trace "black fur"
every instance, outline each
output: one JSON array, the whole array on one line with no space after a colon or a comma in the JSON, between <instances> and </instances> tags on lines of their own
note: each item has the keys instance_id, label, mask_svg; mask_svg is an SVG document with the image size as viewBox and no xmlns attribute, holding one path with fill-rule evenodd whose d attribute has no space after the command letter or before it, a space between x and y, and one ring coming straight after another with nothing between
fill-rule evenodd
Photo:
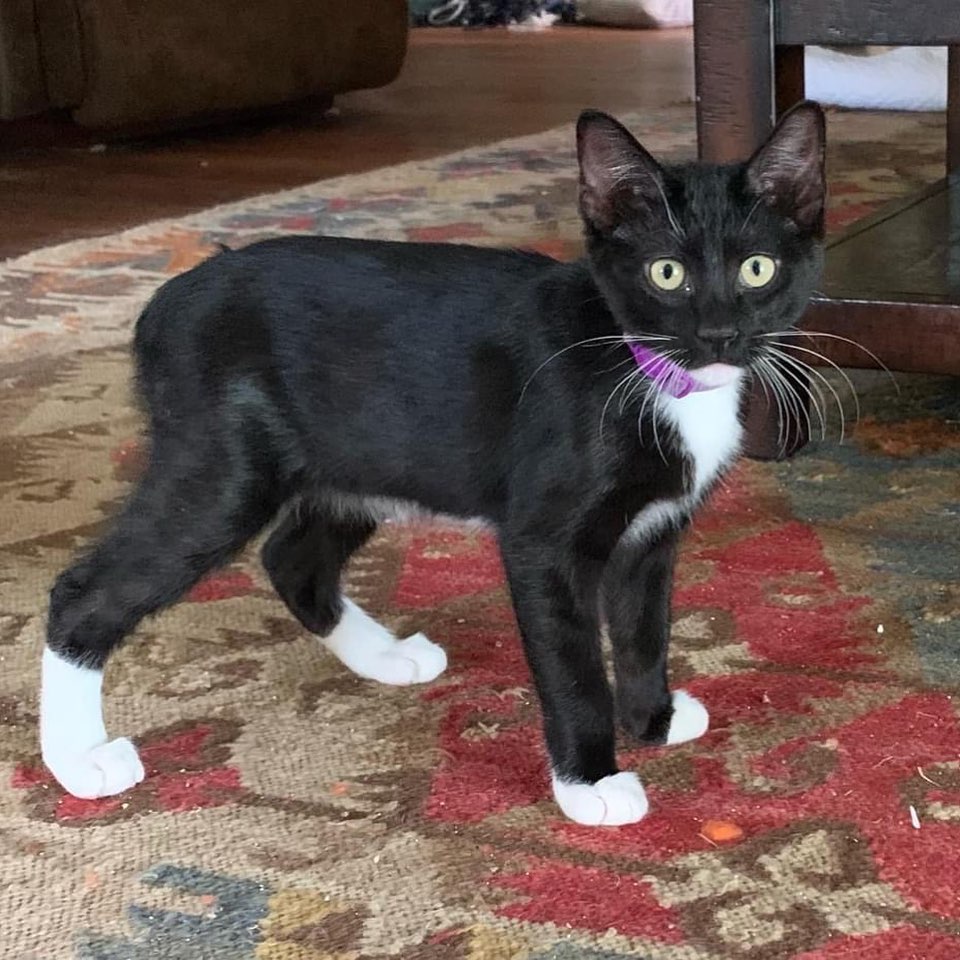
<instances>
[{"instance_id":1,"label":"black fur","mask_svg":"<svg viewBox=\"0 0 960 960\"><path fill-rule=\"evenodd\" d=\"M602 600L614 648L620 722L632 735L662 743L671 717L666 662L676 531L641 546L620 541L629 520L649 502L682 496L689 480L683 452L665 424L659 427L663 453L650 446L651 430L637 431L638 399L600 413L631 359L622 341L566 349L592 338L642 332L675 336L690 368L718 360L747 365L757 350L753 335L795 324L817 280L822 228L822 117L812 104L793 113L749 166L661 168L614 120L586 112L578 128L588 258L566 265L539 255L465 247L294 237L223 252L163 286L139 318L135 344L139 384L149 419L152 448L144 477L106 536L59 578L52 592L48 644L74 661L98 667L143 618L177 601L201 576L226 561L267 525L277 521L262 556L278 593L307 630L326 635L339 620L339 571L376 528L373 519L346 505L371 495L414 502L439 513L489 519L498 532L522 638L540 697L551 764L563 778L592 782L616 771L613 698L606 680L598 641ZM781 268L768 290L746 290L737 285L737 264L756 251L775 257ZM685 262L690 283L672 294L654 288L644 265L666 255Z\"/></svg>"}]
</instances>

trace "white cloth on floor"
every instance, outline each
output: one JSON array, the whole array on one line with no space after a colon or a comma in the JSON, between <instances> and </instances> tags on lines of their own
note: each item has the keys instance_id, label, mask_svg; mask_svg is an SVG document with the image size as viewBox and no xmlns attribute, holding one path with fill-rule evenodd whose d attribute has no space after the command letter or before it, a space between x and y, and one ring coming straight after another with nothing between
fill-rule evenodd
<instances>
[{"instance_id":1,"label":"white cloth on floor","mask_svg":"<svg viewBox=\"0 0 960 960\"><path fill-rule=\"evenodd\" d=\"M693 0L578 0L577 5L578 18L587 22L611 26L650 28L666 28L690 26L693 21Z\"/></svg>"},{"instance_id":2,"label":"white cloth on floor","mask_svg":"<svg viewBox=\"0 0 960 960\"><path fill-rule=\"evenodd\" d=\"M808 46L805 51L805 91L808 98L827 104L851 108L926 111L944 110L946 106L947 84L947 51L945 47L895 47L864 55L846 53L839 49Z\"/></svg>"},{"instance_id":3,"label":"white cloth on floor","mask_svg":"<svg viewBox=\"0 0 960 960\"><path fill-rule=\"evenodd\" d=\"M947 47L899 47L875 49L858 48L856 52L846 52L841 49L809 46L805 50L805 89L807 97L825 104L851 108L926 111L945 110L947 93ZM577 0L578 15L583 20L612 26L658 28L689 26L693 21L693 0Z\"/></svg>"}]
</instances>

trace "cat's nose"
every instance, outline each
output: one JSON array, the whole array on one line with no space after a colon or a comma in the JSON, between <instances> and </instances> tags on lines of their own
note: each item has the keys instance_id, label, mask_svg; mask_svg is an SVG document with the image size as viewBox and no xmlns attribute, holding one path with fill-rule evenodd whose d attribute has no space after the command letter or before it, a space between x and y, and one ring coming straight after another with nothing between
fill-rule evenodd
<instances>
[{"instance_id":1,"label":"cat's nose","mask_svg":"<svg viewBox=\"0 0 960 960\"><path fill-rule=\"evenodd\" d=\"M697 332L697 337L714 350L718 356L737 339L737 331L736 327L701 327Z\"/></svg>"},{"instance_id":2,"label":"cat's nose","mask_svg":"<svg viewBox=\"0 0 960 960\"><path fill-rule=\"evenodd\" d=\"M713 327L702 327L697 332L698 338L705 342L718 348L729 346L737 338L738 332L733 326L717 326Z\"/></svg>"},{"instance_id":3,"label":"cat's nose","mask_svg":"<svg viewBox=\"0 0 960 960\"><path fill-rule=\"evenodd\" d=\"M738 335L736 328L729 326L716 325L718 326L702 327L697 331L698 339L703 343L706 354L720 360L725 358Z\"/></svg>"}]
</instances>

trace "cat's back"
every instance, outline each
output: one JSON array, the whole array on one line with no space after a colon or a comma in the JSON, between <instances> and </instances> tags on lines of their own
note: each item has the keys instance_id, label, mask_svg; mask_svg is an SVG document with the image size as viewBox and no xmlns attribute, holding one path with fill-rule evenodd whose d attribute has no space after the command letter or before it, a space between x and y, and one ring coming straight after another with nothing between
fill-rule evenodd
<instances>
[{"instance_id":1,"label":"cat's back","mask_svg":"<svg viewBox=\"0 0 960 960\"><path fill-rule=\"evenodd\" d=\"M314 236L294 236L264 240L239 249L225 249L163 285L148 305L137 323L136 346L141 383L188 374L219 377L234 371L273 369L282 377L312 372L335 356L339 370L349 367L421 366L424 355L442 359L450 372L480 343L502 337L510 316L557 261L533 252L445 243L417 243Z\"/></svg>"},{"instance_id":2,"label":"cat's back","mask_svg":"<svg viewBox=\"0 0 960 960\"><path fill-rule=\"evenodd\" d=\"M181 321L185 332L236 334L269 321L296 326L298 322L336 321L337 317L369 318L372 331L378 318L420 317L420 327L436 316L437 325L468 316L475 322L491 317L505 303L513 303L557 262L535 252L447 243L419 243L316 236L293 236L260 241L243 248L225 249L163 285L138 323L138 336L142 341L178 323L177 317L191 316Z\"/></svg>"},{"instance_id":3,"label":"cat's back","mask_svg":"<svg viewBox=\"0 0 960 960\"><path fill-rule=\"evenodd\" d=\"M532 283L556 262L535 252L449 243L428 243L370 240L321 236L277 238L224 254L244 273L255 278L260 291L284 297L311 296L329 305L362 303L368 306L380 300L394 309L399 306L395 297L400 292L419 301L428 297L434 302L448 300L464 304L463 298L476 296L488 301L516 295L516 290Z\"/></svg>"}]
</instances>

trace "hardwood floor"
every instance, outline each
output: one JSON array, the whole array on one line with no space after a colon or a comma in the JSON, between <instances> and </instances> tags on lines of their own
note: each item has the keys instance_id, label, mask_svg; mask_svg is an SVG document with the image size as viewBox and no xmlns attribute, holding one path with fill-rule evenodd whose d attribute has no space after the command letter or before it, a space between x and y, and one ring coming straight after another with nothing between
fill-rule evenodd
<instances>
[{"instance_id":1,"label":"hardwood floor","mask_svg":"<svg viewBox=\"0 0 960 960\"><path fill-rule=\"evenodd\" d=\"M0 257L12 256L44 245L111 232L152 219L177 215L246 196L456 150L470 145L533 132L573 121L582 107L593 106L616 113L691 99L693 92L692 45L690 31L623 31L570 27L534 33L504 31L414 30L406 64L399 80L384 89L346 94L336 100L336 116L325 116L314 106L273 118L134 143L101 145L58 130L55 145L39 146L36 126L0 128ZM45 126L38 137L50 137L51 127Z\"/></svg>"}]
</instances>

